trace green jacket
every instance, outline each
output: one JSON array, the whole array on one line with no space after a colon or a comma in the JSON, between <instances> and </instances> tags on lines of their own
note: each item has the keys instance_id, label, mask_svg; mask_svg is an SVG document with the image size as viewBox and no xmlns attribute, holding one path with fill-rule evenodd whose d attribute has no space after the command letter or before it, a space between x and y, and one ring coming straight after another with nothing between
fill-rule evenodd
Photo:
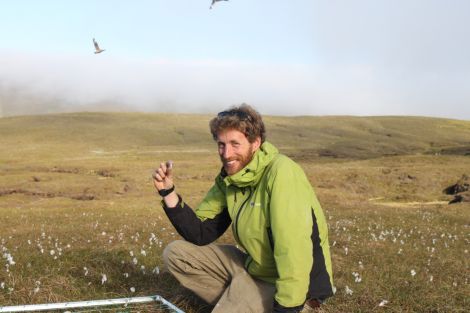
<instances>
[{"instance_id":1,"label":"green jacket","mask_svg":"<svg viewBox=\"0 0 470 313\"><path fill-rule=\"evenodd\" d=\"M233 233L237 243L249 254L245 266L249 273L255 277L276 284L275 300L284 307L301 306L307 298L325 299L333 294L332 289L333 284L327 225L321 206L304 172L298 164L282 154L270 143L264 142L251 161L244 169L231 176L218 175L213 186L196 210L197 217L202 221L215 218L227 209L231 220Z\"/></svg>"}]
</instances>

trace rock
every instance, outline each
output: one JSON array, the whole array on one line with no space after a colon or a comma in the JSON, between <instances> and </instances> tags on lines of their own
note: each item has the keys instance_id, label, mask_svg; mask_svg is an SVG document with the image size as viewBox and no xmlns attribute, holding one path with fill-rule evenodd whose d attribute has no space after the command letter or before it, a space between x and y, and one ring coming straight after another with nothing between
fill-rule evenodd
<instances>
[{"instance_id":1,"label":"rock","mask_svg":"<svg viewBox=\"0 0 470 313\"><path fill-rule=\"evenodd\" d=\"M417 179L417 177L415 176L413 176L407 173L401 173L398 177L398 179L402 182L406 182L404 183L410 182Z\"/></svg>"},{"instance_id":2,"label":"rock","mask_svg":"<svg viewBox=\"0 0 470 313\"><path fill-rule=\"evenodd\" d=\"M465 202L470 202L470 192L463 192L465 193L460 193L454 196L454 199L453 199L448 203L451 204Z\"/></svg>"},{"instance_id":3,"label":"rock","mask_svg":"<svg viewBox=\"0 0 470 313\"><path fill-rule=\"evenodd\" d=\"M457 183L448 187L443 190L444 193L450 195L456 195L456 194L468 191L470 188L470 179L467 175L463 174L461 178L457 181Z\"/></svg>"}]
</instances>

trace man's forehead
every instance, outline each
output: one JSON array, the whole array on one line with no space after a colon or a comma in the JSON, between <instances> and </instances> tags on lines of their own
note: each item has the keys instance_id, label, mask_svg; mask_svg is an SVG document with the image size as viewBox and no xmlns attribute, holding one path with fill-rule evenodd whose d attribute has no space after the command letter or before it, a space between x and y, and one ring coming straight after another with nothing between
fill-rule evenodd
<instances>
[{"instance_id":1,"label":"man's forehead","mask_svg":"<svg viewBox=\"0 0 470 313\"><path fill-rule=\"evenodd\" d=\"M217 140L220 141L237 141L248 140L244 133L241 132L235 129L226 129L219 131L217 135Z\"/></svg>"}]
</instances>

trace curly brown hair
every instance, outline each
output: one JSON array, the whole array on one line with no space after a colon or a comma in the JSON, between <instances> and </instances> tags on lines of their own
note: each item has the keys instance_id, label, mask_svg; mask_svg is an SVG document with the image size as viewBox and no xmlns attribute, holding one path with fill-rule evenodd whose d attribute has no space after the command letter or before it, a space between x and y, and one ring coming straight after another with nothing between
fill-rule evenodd
<instances>
[{"instance_id":1,"label":"curly brown hair","mask_svg":"<svg viewBox=\"0 0 470 313\"><path fill-rule=\"evenodd\" d=\"M210 130L214 140L217 140L217 136L220 131L231 129L237 130L243 133L251 144L260 136L262 144L266 140L265 127L260 114L253 108L247 104L244 103L239 106L233 106L228 110L220 112L217 116L210 121Z\"/></svg>"}]
</instances>

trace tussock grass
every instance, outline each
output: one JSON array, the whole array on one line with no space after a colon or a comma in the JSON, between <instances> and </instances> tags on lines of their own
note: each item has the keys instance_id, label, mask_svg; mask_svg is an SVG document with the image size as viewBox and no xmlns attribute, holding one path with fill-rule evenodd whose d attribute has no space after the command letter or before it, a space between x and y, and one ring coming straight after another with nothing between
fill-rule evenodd
<instances>
[{"instance_id":1,"label":"tussock grass","mask_svg":"<svg viewBox=\"0 0 470 313\"><path fill-rule=\"evenodd\" d=\"M220 166L207 126L210 116L197 115L99 113L67 114L0 118L0 304L7 305L69 301L160 294L190 312L209 312L211 308L180 287L162 267L162 251L168 243L179 237L160 207L150 179L150 172L160 161L174 160L177 190L193 207L200 201L216 176ZM301 164L317 192L328 219L337 294L319 312L465 312L469 308L470 204L446 205L451 197L442 193L443 189L454 183L464 174L470 175L470 158L465 152L470 142L470 122L416 117L266 117L268 139ZM233 242L232 234L226 233L219 242Z\"/></svg>"}]
</instances>

